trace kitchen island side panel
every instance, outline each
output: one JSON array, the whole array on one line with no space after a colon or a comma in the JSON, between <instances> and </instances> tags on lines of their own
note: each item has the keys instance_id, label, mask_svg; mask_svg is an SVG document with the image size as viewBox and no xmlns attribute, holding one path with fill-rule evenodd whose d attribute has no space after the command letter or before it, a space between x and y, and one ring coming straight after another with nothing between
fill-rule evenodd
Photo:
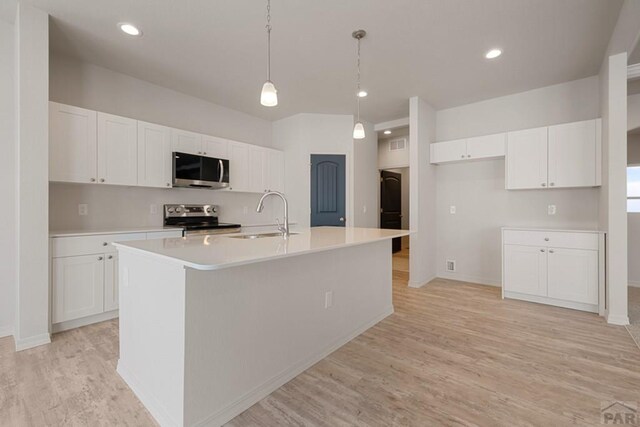
<instances>
[{"instance_id":1,"label":"kitchen island side panel","mask_svg":"<svg viewBox=\"0 0 640 427\"><path fill-rule=\"evenodd\" d=\"M303 255L213 271L187 270L185 374L185 425L219 425L229 420L350 340L392 313L392 274L391 239L363 245Z\"/></svg>"}]
</instances>

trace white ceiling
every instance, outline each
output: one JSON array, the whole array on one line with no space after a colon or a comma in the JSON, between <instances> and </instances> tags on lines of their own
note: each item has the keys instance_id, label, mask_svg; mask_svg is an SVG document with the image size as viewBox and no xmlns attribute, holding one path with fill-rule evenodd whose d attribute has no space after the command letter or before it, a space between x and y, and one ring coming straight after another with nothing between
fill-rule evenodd
<instances>
[{"instance_id":1,"label":"white ceiling","mask_svg":"<svg viewBox=\"0 0 640 427\"><path fill-rule=\"evenodd\" d=\"M348 0L272 0L272 79L278 88L280 105L274 109L259 105L259 92L265 77L266 46L264 27L265 0L23 0L51 13L51 49L121 72L251 114L273 120L301 112L352 113L355 109L355 43L351 36L352 30L364 28L369 34L362 42L363 86L371 93L362 103L362 118L374 123L408 116L408 97L418 95L440 109L598 74L607 43L618 15L623 0ZM119 32L116 23L125 21L134 22L144 31L143 38L130 38ZM497 46L504 49L503 56L492 62L483 58L484 51Z\"/></svg>"}]
</instances>

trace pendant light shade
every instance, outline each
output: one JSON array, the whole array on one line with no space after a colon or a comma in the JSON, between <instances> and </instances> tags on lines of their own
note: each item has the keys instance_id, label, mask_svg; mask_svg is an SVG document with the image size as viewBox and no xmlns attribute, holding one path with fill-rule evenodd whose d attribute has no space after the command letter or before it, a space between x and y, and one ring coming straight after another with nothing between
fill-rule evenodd
<instances>
[{"instance_id":1,"label":"pendant light shade","mask_svg":"<svg viewBox=\"0 0 640 427\"><path fill-rule=\"evenodd\" d=\"M272 82L268 80L264 83L261 94L260 101L262 105L268 107L277 106L278 102L277 94L277 90Z\"/></svg>"},{"instance_id":2,"label":"pendant light shade","mask_svg":"<svg viewBox=\"0 0 640 427\"><path fill-rule=\"evenodd\" d=\"M355 123L355 124L353 132L353 138L356 139L364 139L365 137L365 132L364 127L362 122L359 121Z\"/></svg>"},{"instance_id":3,"label":"pendant light shade","mask_svg":"<svg viewBox=\"0 0 640 427\"><path fill-rule=\"evenodd\" d=\"M261 93L260 101L263 106L272 107L278 105L277 91L274 84L271 80L270 71L270 36L272 27L270 21L271 21L270 8L270 0L267 0L267 12L266 16L267 22L265 27L267 31L267 79L263 86Z\"/></svg>"},{"instance_id":4,"label":"pendant light shade","mask_svg":"<svg viewBox=\"0 0 640 427\"><path fill-rule=\"evenodd\" d=\"M362 95L362 93L366 94L366 92L363 92L360 87L360 40L366 36L366 31L362 30L357 30L352 33L352 37L357 40L357 85L356 89L357 111L357 120L354 126L353 133L353 139L364 139L366 135L365 134L365 130L363 124L360 119L360 99L367 95Z\"/></svg>"}]
</instances>

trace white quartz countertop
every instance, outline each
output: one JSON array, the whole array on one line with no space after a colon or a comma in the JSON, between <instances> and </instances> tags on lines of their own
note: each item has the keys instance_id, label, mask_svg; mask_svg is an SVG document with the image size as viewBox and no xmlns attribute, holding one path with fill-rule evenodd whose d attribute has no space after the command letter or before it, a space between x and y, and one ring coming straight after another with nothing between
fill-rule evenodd
<instances>
[{"instance_id":1,"label":"white quartz countertop","mask_svg":"<svg viewBox=\"0 0 640 427\"><path fill-rule=\"evenodd\" d=\"M197 235L185 237L114 243L119 251L134 251L154 255L170 261L176 262L190 268L201 270L213 270L281 258L359 245L410 235L409 230L398 230L344 227L317 227L313 228L298 230L286 240L280 236L251 239L234 238L245 233L230 235Z\"/></svg>"},{"instance_id":2,"label":"white quartz countertop","mask_svg":"<svg viewBox=\"0 0 640 427\"><path fill-rule=\"evenodd\" d=\"M110 234L133 233L161 232L165 231L182 230L184 227L177 227L165 226L159 225L161 226L150 226L128 227L121 227L81 230L56 230L50 231L49 236L52 237L73 237L77 236L100 235Z\"/></svg>"},{"instance_id":3,"label":"white quartz countertop","mask_svg":"<svg viewBox=\"0 0 640 427\"><path fill-rule=\"evenodd\" d=\"M525 231L549 232L556 232L579 233L588 233L595 234L604 233L604 231L594 230L581 230L557 228L558 229L550 228L545 228L523 227L502 227L502 230Z\"/></svg>"}]
</instances>

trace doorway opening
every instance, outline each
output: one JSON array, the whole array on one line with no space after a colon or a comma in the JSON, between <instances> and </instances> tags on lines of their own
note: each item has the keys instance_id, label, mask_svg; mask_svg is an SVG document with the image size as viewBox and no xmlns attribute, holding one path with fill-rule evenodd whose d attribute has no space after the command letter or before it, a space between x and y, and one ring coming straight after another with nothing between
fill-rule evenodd
<instances>
[{"instance_id":1,"label":"doorway opening","mask_svg":"<svg viewBox=\"0 0 640 427\"><path fill-rule=\"evenodd\" d=\"M327 226L337 226L344 227L346 224L346 156L342 154L311 154L311 174L310 205L311 209L310 222L310 227Z\"/></svg>"},{"instance_id":2,"label":"doorway opening","mask_svg":"<svg viewBox=\"0 0 640 427\"><path fill-rule=\"evenodd\" d=\"M628 328L636 343L640 343L640 266L637 262L640 257L640 127L628 132L627 139L627 204L628 226L627 230L628 236L628 313L630 324Z\"/></svg>"}]
</instances>

